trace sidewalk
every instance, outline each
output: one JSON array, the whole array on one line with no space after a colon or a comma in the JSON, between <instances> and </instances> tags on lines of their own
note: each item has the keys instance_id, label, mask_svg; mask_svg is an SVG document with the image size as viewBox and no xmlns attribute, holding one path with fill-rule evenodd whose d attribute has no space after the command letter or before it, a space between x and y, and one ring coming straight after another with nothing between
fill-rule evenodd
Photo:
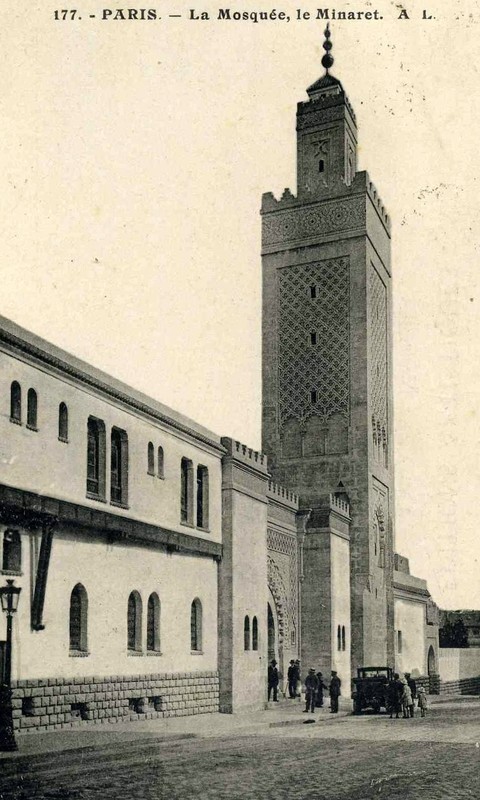
<instances>
[{"instance_id":1,"label":"sidewalk","mask_svg":"<svg viewBox=\"0 0 480 800\"><path fill-rule=\"evenodd\" d=\"M315 721L315 725L328 726L334 725L352 716L352 702L347 698L341 698L339 714L331 714L328 705L312 714L303 713L303 703L282 698L278 703L269 703L267 708L256 712L229 714L218 713L130 722L94 724L85 723L59 731L33 733L17 735L18 752L12 753L0 753L0 760L38 755L69 750L92 749L111 746L118 742L145 740L172 741L195 737L202 738L239 735L244 736L266 734L271 727L298 726ZM430 706L471 702L480 702L480 696L442 696L430 695L429 701Z\"/></svg>"},{"instance_id":2,"label":"sidewalk","mask_svg":"<svg viewBox=\"0 0 480 800\"><path fill-rule=\"evenodd\" d=\"M305 723L335 724L335 722L351 715L351 702L347 698L341 702L338 714L331 714L328 707L317 709L315 714L303 713L304 704L297 701L282 699L277 703L270 702L265 710L254 712L230 714L219 713L119 723L90 724L86 723L59 731L27 733L16 736L18 751L14 753L0 753L0 761L5 758L13 758L68 750L108 746L115 742L143 739L176 740L197 737L203 738L235 735L253 735L267 732L270 727L293 725L301 725Z\"/></svg>"}]
</instances>

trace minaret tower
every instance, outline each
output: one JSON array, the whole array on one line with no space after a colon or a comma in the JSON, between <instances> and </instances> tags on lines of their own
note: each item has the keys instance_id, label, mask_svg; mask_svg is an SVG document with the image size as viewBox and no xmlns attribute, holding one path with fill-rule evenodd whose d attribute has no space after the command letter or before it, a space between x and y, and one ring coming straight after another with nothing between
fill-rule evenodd
<instances>
[{"instance_id":1,"label":"minaret tower","mask_svg":"<svg viewBox=\"0 0 480 800\"><path fill-rule=\"evenodd\" d=\"M278 201L270 192L262 197L263 347L263 444L274 478L298 494L303 507L312 509L305 539L305 579L302 590L302 654L307 666L325 663L325 654L343 646L351 651L351 666L393 664L393 527L394 503L391 341L391 292L390 225L387 214L366 172L357 172L357 130L355 114L340 81L329 72L333 64L330 30L326 28L322 63L326 73L307 89L308 100L297 104L297 194L286 189ZM334 575L348 571L348 562L336 560L335 547L329 547L320 559L322 537L325 532L325 502L330 495L349 504L349 554L350 576L350 618L345 624L344 642L337 640L338 623L332 616L339 584L333 583ZM323 588L330 599L325 603Z\"/></svg>"}]
</instances>

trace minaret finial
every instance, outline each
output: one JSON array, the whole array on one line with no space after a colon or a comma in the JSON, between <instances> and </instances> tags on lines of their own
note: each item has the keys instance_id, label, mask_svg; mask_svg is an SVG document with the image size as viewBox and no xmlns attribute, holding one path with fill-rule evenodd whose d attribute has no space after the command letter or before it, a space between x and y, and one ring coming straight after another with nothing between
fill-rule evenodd
<instances>
[{"instance_id":1,"label":"minaret finial","mask_svg":"<svg viewBox=\"0 0 480 800\"><path fill-rule=\"evenodd\" d=\"M330 40L331 35L329 27L329 23L328 22L326 28L324 32L325 40L323 44L323 47L326 52L321 61L322 66L325 68L327 76L334 62L333 57L330 52L332 48L332 44Z\"/></svg>"}]
</instances>

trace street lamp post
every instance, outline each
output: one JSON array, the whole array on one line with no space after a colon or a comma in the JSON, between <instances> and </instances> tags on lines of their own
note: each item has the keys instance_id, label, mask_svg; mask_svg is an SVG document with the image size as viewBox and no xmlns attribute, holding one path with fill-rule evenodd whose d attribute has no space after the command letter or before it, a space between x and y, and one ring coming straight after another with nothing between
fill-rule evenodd
<instances>
[{"instance_id":1,"label":"street lamp post","mask_svg":"<svg viewBox=\"0 0 480 800\"><path fill-rule=\"evenodd\" d=\"M13 751L17 749L14 733L12 707L11 676L12 652L12 623L13 615L17 610L21 588L14 586L14 580L7 580L7 585L0 588L0 601L2 610L7 616L7 633L3 677L0 689L0 751Z\"/></svg>"}]
</instances>

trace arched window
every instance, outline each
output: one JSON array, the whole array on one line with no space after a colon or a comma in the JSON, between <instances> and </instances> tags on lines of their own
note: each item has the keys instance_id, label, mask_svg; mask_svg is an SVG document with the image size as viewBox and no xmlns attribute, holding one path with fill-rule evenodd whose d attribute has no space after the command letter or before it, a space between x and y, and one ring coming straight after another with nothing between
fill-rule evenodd
<instances>
[{"instance_id":1,"label":"arched window","mask_svg":"<svg viewBox=\"0 0 480 800\"><path fill-rule=\"evenodd\" d=\"M193 479L194 475L193 470L193 465L192 461L186 458L182 458L181 463L181 490L180 494L181 506L181 521L193 525L194 521L193 516Z\"/></svg>"},{"instance_id":2,"label":"arched window","mask_svg":"<svg viewBox=\"0 0 480 800\"><path fill-rule=\"evenodd\" d=\"M113 426L111 434L111 502L126 505L128 501L128 438L126 432Z\"/></svg>"},{"instance_id":3,"label":"arched window","mask_svg":"<svg viewBox=\"0 0 480 800\"><path fill-rule=\"evenodd\" d=\"M149 442L147 449L147 471L149 475L155 475L155 465L154 446L152 442Z\"/></svg>"},{"instance_id":4,"label":"arched window","mask_svg":"<svg viewBox=\"0 0 480 800\"><path fill-rule=\"evenodd\" d=\"M318 169L319 173L323 173L325 169L325 163L324 159L319 159L318 165Z\"/></svg>"},{"instance_id":5,"label":"arched window","mask_svg":"<svg viewBox=\"0 0 480 800\"><path fill-rule=\"evenodd\" d=\"M246 615L244 619L244 650L246 651L250 650L250 620L248 615Z\"/></svg>"},{"instance_id":6,"label":"arched window","mask_svg":"<svg viewBox=\"0 0 480 800\"><path fill-rule=\"evenodd\" d=\"M147 651L160 652L160 603L158 595L156 593L152 593L148 598L147 613Z\"/></svg>"},{"instance_id":7,"label":"arched window","mask_svg":"<svg viewBox=\"0 0 480 800\"><path fill-rule=\"evenodd\" d=\"M3 540L3 548L2 569L7 572L21 572L21 540L20 533L16 530L8 529L4 531Z\"/></svg>"},{"instance_id":8,"label":"arched window","mask_svg":"<svg viewBox=\"0 0 480 800\"><path fill-rule=\"evenodd\" d=\"M258 649L258 621L256 616L254 616L252 622L252 650L257 651Z\"/></svg>"},{"instance_id":9,"label":"arched window","mask_svg":"<svg viewBox=\"0 0 480 800\"><path fill-rule=\"evenodd\" d=\"M142 648L142 601L140 595L137 591L132 591L129 596L128 601L127 626L127 646L129 651L141 652Z\"/></svg>"},{"instance_id":10,"label":"arched window","mask_svg":"<svg viewBox=\"0 0 480 800\"><path fill-rule=\"evenodd\" d=\"M71 593L70 602L69 631L70 651L74 651L87 652L87 641L88 598L87 593L83 585L79 583L74 588Z\"/></svg>"},{"instance_id":11,"label":"arched window","mask_svg":"<svg viewBox=\"0 0 480 800\"><path fill-rule=\"evenodd\" d=\"M191 605L191 650L195 652L200 652L202 649L202 606L199 599L195 598Z\"/></svg>"},{"instance_id":12,"label":"arched window","mask_svg":"<svg viewBox=\"0 0 480 800\"><path fill-rule=\"evenodd\" d=\"M162 479L164 478L164 453L163 448L159 445L157 452L158 461L157 464L157 476Z\"/></svg>"},{"instance_id":13,"label":"arched window","mask_svg":"<svg viewBox=\"0 0 480 800\"><path fill-rule=\"evenodd\" d=\"M338 625L337 630L337 648L339 652L341 649L341 627L342 626Z\"/></svg>"},{"instance_id":14,"label":"arched window","mask_svg":"<svg viewBox=\"0 0 480 800\"><path fill-rule=\"evenodd\" d=\"M105 499L105 450L106 444L105 425L103 421L93 417L89 417L87 428L87 495L91 495L93 499Z\"/></svg>"},{"instance_id":15,"label":"arched window","mask_svg":"<svg viewBox=\"0 0 480 800\"><path fill-rule=\"evenodd\" d=\"M59 406L58 427L58 439L63 442L68 442L68 410L67 405L62 401Z\"/></svg>"},{"instance_id":16,"label":"arched window","mask_svg":"<svg viewBox=\"0 0 480 800\"><path fill-rule=\"evenodd\" d=\"M17 381L13 381L11 385L10 398L10 420L18 424L21 424L21 389L20 385Z\"/></svg>"},{"instance_id":17,"label":"arched window","mask_svg":"<svg viewBox=\"0 0 480 800\"><path fill-rule=\"evenodd\" d=\"M342 647L342 651L345 651L346 649L346 633L345 626L342 626L341 635Z\"/></svg>"},{"instance_id":18,"label":"arched window","mask_svg":"<svg viewBox=\"0 0 480 800\"><path fill-rule=\"evenodd\" d=\"M27 427L28 427L36 431L37 427L37 393L33 388L29 388L27 396Z\"/></svg>"},{"instance_id":19,"label":"arched window","mask_svg":"<svg viewBox=\"0 0 480 800\"><path fill-rule=\"evenodd\" d=\"M209 493L208 468L204 466L197 466L197 527L208 529Z\"/></svg>"}]
</instances>

